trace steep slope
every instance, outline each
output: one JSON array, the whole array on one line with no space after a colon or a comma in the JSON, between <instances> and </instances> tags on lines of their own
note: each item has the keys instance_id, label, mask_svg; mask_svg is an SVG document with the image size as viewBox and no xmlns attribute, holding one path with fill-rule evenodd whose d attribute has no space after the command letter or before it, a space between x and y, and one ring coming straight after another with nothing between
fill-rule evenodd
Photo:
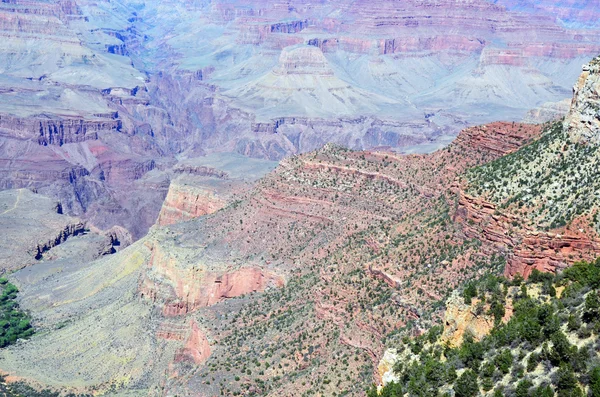
<instances>
[{"instance_id":1,"label":"steep slope","mask_svg":"<svg viewBox=\"0 0 600 397\"><path fill-rule=\"evenodd\" d=\"M168 192L158 217L157 224L162 226L182 222L215 212L223 208L252 187L255 181L275 168L278 163L256 159L250 159L240 155L230 154L213 154L205 157L183 160L173 167L176 176L171 180Z\"/></svg>"},{"instance_id":2,"label":"steep slope","mask_svg":"<svg viewBox=\"0 0 600 397\"><path fill-rule=\"evenodd\" d=\"M397 349L388 349L378 367L384 388L372 388L367 395L435 395L448 392L463 396L487 395L491 396L512 395L577 396L597 394L600 383L600 368L598 360L597 311L600 306L598 295L600 243L596 215L597 168L598 100L598 58L584 66L582 75L575 87L570 111L563 123L554 123L536 140L513 153L469 171L463 176L456 217L464 226L465 235L481 239L484 248L505 249L507 261L504 273L514 277L513 282L492 275L467 284L459 295L457 290L447 301L443 327L433 327L424 335ZM529 277L529 284L522 284L523 276ZM540 270L553 273L543 275Z\"/></svg>"},{"instance_id":3,"label":"steep slope","mask_svg":"<svg viewBox=\"0 0 600 397\"><path fill-rule=\"evenodd\" d=\"M218 212L185 222L154 229L147 237L119 253L84 266L74 263L48 266L30 275L22 270L12 277L22 290L21 306L31 311L37 328L51 330L3 352L1 368L11 375L65 389L116 388L154 394L202 395L233 394L250 389L261 395L309 395L338 392L359 396L377 373L375 369L385 349L404 333L417 332L437 319L441 301L453 288L489 272L502 272L513 246L491 244L473 223L462 219L464 192L456 178L475 165L501 163L542 145L554 132L550 129L540 136L542 128L507 122L467 129L447 148L429 155L402 156L387 152L353 152L330 144L317 152L288 159L250 190ZM102 339L102 353L94 347L84 353L76 349L64 355L61 341L73 339L76 334L81 347ZM573 244L565 264L586 252L580 245ZM534 248L539 246L539 239L522 242Z\"/></svg>"},{"instance_id":4,"label":"steep slope","mask_svg":"<svg viewBox=\"0 0 600 397\"><path fill-rule=\"evenodd\" d=\"M453 394L459 396L502 396L511 395L570 396L597 395L600 385L600 364L597 353L600 342L598 336L598 312L600 305L598 293L600 263L596 261L591 263L582 262L566 270L559 276L535 272L527 283L491 277L472 284L460 294L456 294L448 301L444 326L436 326L414 340L406 340L397 349L389 350L380 365L385 385L378 393L375 386L366 394L370 397L385 396ZM454 314L458 309L471 313L472 319L460 318L459 327L471 327L477 322L490 324L478 329L479 333L466 332L458 338L455 344L446 344L457 333Z\"/></svg>"},{"instance_id":5,"label":"steep slope","mask_svg":"<svg viewBox=\"0 0 600 397\"><path fill-rule=\"evenodd\" d=\"M481 239L504 244L503 240L509 241L508 246L515 249L514 257L510 258L507 274L529 274L533 268L552 271L580 259L592 260L599 254L597 213L599 206L595 193L598 189L597 165L598 161L597 135L599 130L597 110L598 92L598 76L597 59L584 67L584 71L574 90L574 96L571 109L564 122L555 124L537 141L517 152L500 160L470 171L464 180L465 192L460 198L465 213L459 213L475 226L468 234L472 236L478 235ZM528 249L528 245L533 245L534 249Z\"/></svg>"}]
</instances>

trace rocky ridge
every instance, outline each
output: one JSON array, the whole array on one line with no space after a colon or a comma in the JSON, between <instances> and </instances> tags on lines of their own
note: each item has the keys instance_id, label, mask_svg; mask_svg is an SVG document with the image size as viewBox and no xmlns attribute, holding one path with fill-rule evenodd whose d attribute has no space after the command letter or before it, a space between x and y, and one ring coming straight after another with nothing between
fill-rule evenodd
<instances>
[{"instance_id":1,"label":"rocky ridge","mask_svg":"<svg viewBox=\"0 0 600 397\"><path fill-rule=\"evenodd\" d=\"M456 219L464 225L465 236L482 240L484 248L504 251L506 257L505 276L533 277L535 281L568 278L577 271L568 267L594 266L599 253L597 222L594 215L599 208L592 195L586 194L587 189L595 189L595 179L591 176L597 162L594 155L597 144L594 139L599 129L594 125L595 113L589 111L596 101L597 94L594 88L598 73L593 67L597 60L584 67L582 75L574 89L574 97L569 113L563 123L551 124L540 137L512 154L469 171L458 186L459 194ZM460 346L467 329L476 340L482 340L495 327L489 311L473 309L478 302L465 304L456 291L447 302L442 340ZM402 360L394 349L384 355L379 367L384 386L400 381L395 364ZM513 313L513 304L511 300L495 320L506 322ZM573 177L577 178L577 190L567 189ZM542 388L546 384L532 373L535 384ZM542 288L553 297L560 294L547 286ZM484 385L484 392L492 393L493 384L489 387ZM542 277L539 271L557 274ZM559 186L567 187L562 191L556 192L557 181ZM535 386L531 381L524 388ZM555 384L558 391L564 385ZM555 347L559 341L552 339ZM546 168L542 173L541 163Z\"/></svg>"},{"instance_id":2,"label":"rocky ridge","mask_svg":"<svg viewBox=\"0 0 600 397\"><path fill-rule=\"evenodd\" d=\"M589 141L597 145L598 141L598 132L600 129L600 58L596 58L588 64L583 67L583 72L574 88L574 95L571 106L571 109L565 121L565 127L572 140L576 141L580 140Z\"/></svg>"},{"instance_id":3,"label":"rocky ridge","mask_svg":"<svg viewBox=\"0 0 600 397\"><path fill-rule=\"evenodd\" d=\"M506 215L486 214L478 218L466 209L471 196L473 211L488 208L484 201L495 196L464 185L488 167L514 166L538 153L544 153L567 134L562 128L503 123L466 129L449 147L428 155L403 155L382 151L354 152L335 145L282 161L276 169L219 210L195 219L153 228L148 236L116 254L98 259L90 266L60 261L45 267L15 273L13 279L22 289L22 307L29 309L38 325L52 331L2 352L1 367L10 374L39 381L57 388L121 388L153 394L234 393L248 387L264 395L311 395L343 390L361 396L365 385L378 378L377 365L386 348L401 333L416 334L440 317L439 302L457 286L491 272L510 272L520 249L535 251L552 267L555 254L567 265L585 253L586 246L571 240L563 252L550 252L556 243L533 238L514 241L486 238L479 219L498 217L498 236L508 235L515 219L508 206L498 207ZM61 342L78 334L78 345L87 346L94 340L103 340L103 357L120 357L136 351L136 358L117 363L111 359L100 368L94 365L95 350L57 355ZM197 180L215 187L235 174L229 167L217 167L225 173L210 171L210 164L180 164L181 176L199 172ZM75 369L84 365L85 381L74 382ZM549 228L552 233L561 228L582 228L585 224L572 223ZM100 318L103 326L84 331ZM464 319L470 310L458 311L455 317ZM135 336L139 333L145 334L142 346ZM147 357L158 358L148 366ZM147 362L142 372L138 362Z\"/></svg>"},{"instance_id":4,"label":"rocky ridge","mask_svg":"<svg viewBox=\"0 0 600 397\"><path fill-rule=\"evenodd\" d=\"M0 248L0 272L4 274L13 272L27 267L29 272L32 266L45 262L77 257L83 261L90 261L102 256L111 254L131 243L131 237L125 230L114 228L106 232L90 227L84 222L79 219L63 214L61 204L53 199L35 193L27 189L7 190L0 193L0 221L5 232L3 242Z\"/></svg>"}]
</instances>

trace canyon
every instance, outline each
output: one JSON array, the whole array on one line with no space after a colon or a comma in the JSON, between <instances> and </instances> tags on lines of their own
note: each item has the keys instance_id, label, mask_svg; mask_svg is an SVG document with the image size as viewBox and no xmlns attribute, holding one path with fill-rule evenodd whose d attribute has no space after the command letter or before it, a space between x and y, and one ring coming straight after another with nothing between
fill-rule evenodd
<instances>
[{"instance_id":1,"label":"canyon","mask_svg":"<svg viewBox=\"0 0 600 397\"><path fill-rule=\"evenodd\" d=\"M530 277L537 270L556 274L582 260L592 261L600 252L598 206L599 60L599 29L594 1L514 1L331 1L270 3L257 0L172 1L134 0L67 1L14 0L0 4L0 50L7 56L0 60L0 222L6 235L0 246L0 271L19 289L18 306L30 315L37 334L0 350L0 370L7 380L63 392L142 396L264 395L269 396L363 395L370 384L393 379L387 374L398 356L387 348L446 319L445 338L457 346L469 329L480 339L494 326L490 317L477 317L453 290L489 274Z\"/></svg>"},{"instance_id":2,"label":"canyon","mask_svg":"<svg viewBox=\"0 0 600 397\"><path fill-rule=\"evenodd\" d=\"M42 266L30 266L10 276L21 290L20 304L48 334L2 350L1 369L17 379L40 382L51 387L76 391L96 387L154 394L232 393L247 386L265 395L284 395L293 389L304 395L314 393L309 381L333 376L332 368L342 368L351 378L325 388L359 394L373 378L375 367L384 350L383 337L408 323L423 325L436 318L431 304L459 284L488 269L490 256L481 252L479 240L463 238L463 224L452 222L449 187L458 175L470 167L500 158L539 136L541 127L514 123L499 123L466 129L450 147L428 155L398 155L391 152L354 152L331 144L313 153L284 160L276 169L221 209L200 217L154 226L148 235L115 254L98 258L89 264L49 256ZM206 168L184 166L179 169L195 169L221 183L225 174ZM176 199L164 202L167 209L178 208ZM62 347L68 340L75 347L67 352ZM240 377L252 367L253 376ZM430 225L416 234L419 225Z\"/></svg>"},{"instance_id":3,"label":"canyon","mask_svg":"<svg viewBox=\"0 0 600 397\"><path fill-rule=\"evenodd\" d=\"M310 5L297 1L273 5L260 1L68 1L13 0L0 6L3 59L0 64L0 186L4 189L29 188L61 201L65 211L105 231L114 226L124 227L136 240L144 235L157 218L180 161L214 153L231 153L277 161L292 155L313 151L330 142L357 150L385 147L401 152L429 152L444 146L464 127L500 120L517 121L530 116L540 123L561 114L559 102L570 96L571 85L578 75L581 65L600 50L593 2L578 3L575 9L570 2L546 1L541 3L479 0L444 2L362 2L320 1ZM528 110L542 106L541 110L529 116Z\"/></svg>"}]
</instances>

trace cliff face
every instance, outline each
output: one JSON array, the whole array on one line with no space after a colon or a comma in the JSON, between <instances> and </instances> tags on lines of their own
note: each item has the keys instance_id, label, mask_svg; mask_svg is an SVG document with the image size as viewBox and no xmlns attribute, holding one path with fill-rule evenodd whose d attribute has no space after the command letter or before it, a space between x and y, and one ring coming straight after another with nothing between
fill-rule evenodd
<instances>
[{"instance_id":1,"label":"cliff face","mask_svg":"<svg viewBox=\"0 0 600 397\"><path fill-rule=\"evenodd\" d=\"M578 261L584 260L591 261L600 255L600 238L584 218L574 222L574 227L557 229L550 231L545 231L538 228L522 224L523 218L518 215L501 213L495 205L480 198L471 197L461 190L459 194L458 207L456 214L456 220L463 222L465 235L469 238L478 238L487 244L489 251L499 250L505 254L507 262L504 272L505 276L512 277L519 274L527 278L534 269L545 272L556 272Z\"/></svg>"},{"instance_id":2,"label":"cliff face","mask_svg":"<svg viewBox=\"0 0 600 397\"><path fill-rule=\"evenodd\" d=\"M0 60L0 186L8 188L31 187L63 201L66 211L108 229L118 223L139 239L154 222L168 188L170 168L181 153L190 158L212 152L230 152L275 160L319 149L328 141L358 150L389 146L427 152L439 147L466 125L489 122L493 119L521 120L526 110L547 102L556 102L566 97L583 58L599 51L597 25L581 30L577 24L592 20L597 11L591 2L577 3L578 14L565 14L568 2L534 4L506 1L504 7L483 0L441 2L405 1L355 2L333 1L307 5L295 0L288 6L261 1L146 1L142 10L133 2L12 0L0 6L1 49L7 56ZM137 206L129 206L117 191L127 191ZM573 22L556 22L555 12ZM156 183L158 171L166 171L162 181ZM215 26L209 33L199 26ZM102 147L102 153L89 149Z\"/></svg>"},{"instance_id":3,"label":"cliff face","mask_svg":"<svg viewBox=\"0 0 600 397\"><path fill-rule=\"evenodd\" d=\"M121 129L121 121L112 117L102 120L89 120L72 118L60 119L29 117L31 118L20 118L9 115L0 115L0 130L4 134L22 140L36 140L41 145L60 145L92 139L98 139L98 131L117 131Z\"/></svg>"},{"instance_id":4,"label":"cliff face","mask_svg":"<svg viewBox=\"0 0 600 397\"><path fill-rule=\"evenodd\" d=\"M145 242L151 253L148 268L144 273L140 283L139 292L142 297L147 297L161 307L164 315L170 317L183 315L191 313L202 307L211 306L225 299L236 297L254 292L261 292L270 287L281 287L284 283L284 278L273 273L256 267L234 268L226 264L219 266L190 262L185 257L195 253L175 246L168 240L163 242L150 239Z\"/></svg>"},{"instance_id":5,"label":"cliff face","mask_svg":"<svg viewBox=\"0 0 600 397\"><path fill-rule=\"evenodd\" d=\"M79 220L62 214L60 204L53 200L34 193L26 189L20 189L0 192L0 222L4 231L4 234L0 248L0 272L14 271L37 262L45 252L65 241L69 238L83 233L85 229L85 224Z\"/></svg>"},{"instance_id":6,"label":"cliff face","mask_svg":"<svg viewBox=\"0 0 600 397\"><path fill-rule=\"evenodd\" d=\"M456 347L461 345L466 334L472 335L474 340L479 341L490 332L494 325L494 319L492 315L487 314L485 308L479 312L476 307L478 302L476 301L468 305L464 301L461 295L456 291L447 299L446 304L443 321L443 330L441 338L442 342L452 347Z\"/></svg>"},{"instance_id":7,"label":"cliff face","mask_svg":"<svg viewBox=\"0 0 600 397\"><path fill-rule=\"evenodd\" d=\"M583 67L583 71L579 79L573 89L574 93L570 111L565 120L565 128L572 139L576 141L587 141L596 144L600 143L600 58L597 58Z\"/></svg>"},{"instance_id":8,"label":"cliff face","mask_svg":"<svg viewBox=\"0 0 600 397\"><path fill-rule=\"evenodd\" d=\"M182 185L172 182L158 217L157 224L163 226L185 221L205 215L210 214L222 208L226 205L226 201L215 194L214 190L199 188L186 185Z\"/></svg>"},{"instance_id":9,"label":"cliff face","mask_svg":"<svg viewBox=\"0 0 600 397\"><path fill-rule=\"evenodd\" d=\"M65 328L41 337L30 352L7 352L10 362L0 361L3 369L34 380L38 374L60 373L53 386L72 387L76 366L85 373L87 385L110 384L126 374L129 381L151 387L164 379L165 370L171 376L164 387L172 394L200 393L207 395L220 395L222 382L232 382L237 391L246 382L270 395L286 395L290 389L312 394L310 383L343 363L338 358L348 354L348 371L359 371L368 384L374 373L365 369L377 363L384 350L382 337L412 322L425 321L431 302L440 299L448 288L474 276L482 256L477 245L463 242L451 222L448 186L465 169L497 158L528 140L540 128L509 123L499 123L470 129L449 148L430 155L404 155L380 151L354 152L331 144L314 153L288 159L248 190L249 183L274 165L254 160L242 164L237 156L215 156L183 161L174 167L174 183L217 193L237 191L237 195L223 196L228 205L217 211L182 222L154 227L146 238L90 265L78 262L49 262L32 274L25 272L14 275L22 284L23 306L32 311L40 322L50 327L68 319L73 320ZM78 347L101 339L103 352L93 347L87 354L74 349L67 359L54 353L60 347L55 343L78 334ZM137 357L118 365L94 367L90 354L97 354L104 360L121 355L125 347ZM252 376L241 376L242 363L261 361L268 356L269 366L251 367ZM175 194L164 206L183 208L190 216L202 205L189 209ZM206 368L232 368L232 372L218 369L210 373L216 380L206 381ZM275 383L273 379L293 372L300 375ZM343 388L353 388L356 382L342 378ZM94 150L99 153L103 147L95 143ZM333 383L327 390L340 390ZM273 386L268 393L264 384Z\"/></svg>"}]
</instances>

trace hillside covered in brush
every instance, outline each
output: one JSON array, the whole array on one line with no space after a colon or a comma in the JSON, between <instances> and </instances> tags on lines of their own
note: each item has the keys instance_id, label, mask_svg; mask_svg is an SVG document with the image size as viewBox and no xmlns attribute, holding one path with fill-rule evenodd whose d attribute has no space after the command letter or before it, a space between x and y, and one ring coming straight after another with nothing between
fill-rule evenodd
<instances>
[{"instance_id":1,"label":"hillside covered in brush","mask_svg":"<svg viewBox=\"0 0 600 397\"><path fill-rule=\"evenodd\" d=\"M368 393L368 397L423 396L443 396L474 397L479 395L492 396L541 397L560 396L600 396L600 282L600 259L590 263L580 262L557 275L535 271L526 282L521 278L509 280L502 277L490 276L469 284L462 290L461 298L477 316L490 316L494 324L488 335L478 340L470 333L464 333L461 342L454 347L448 337L449 324L432 327L424 334L412 340L407 338L395 348L397 359L393 367L393 380L379 391L374 386Z\"/></svg>"}]
</instances>

